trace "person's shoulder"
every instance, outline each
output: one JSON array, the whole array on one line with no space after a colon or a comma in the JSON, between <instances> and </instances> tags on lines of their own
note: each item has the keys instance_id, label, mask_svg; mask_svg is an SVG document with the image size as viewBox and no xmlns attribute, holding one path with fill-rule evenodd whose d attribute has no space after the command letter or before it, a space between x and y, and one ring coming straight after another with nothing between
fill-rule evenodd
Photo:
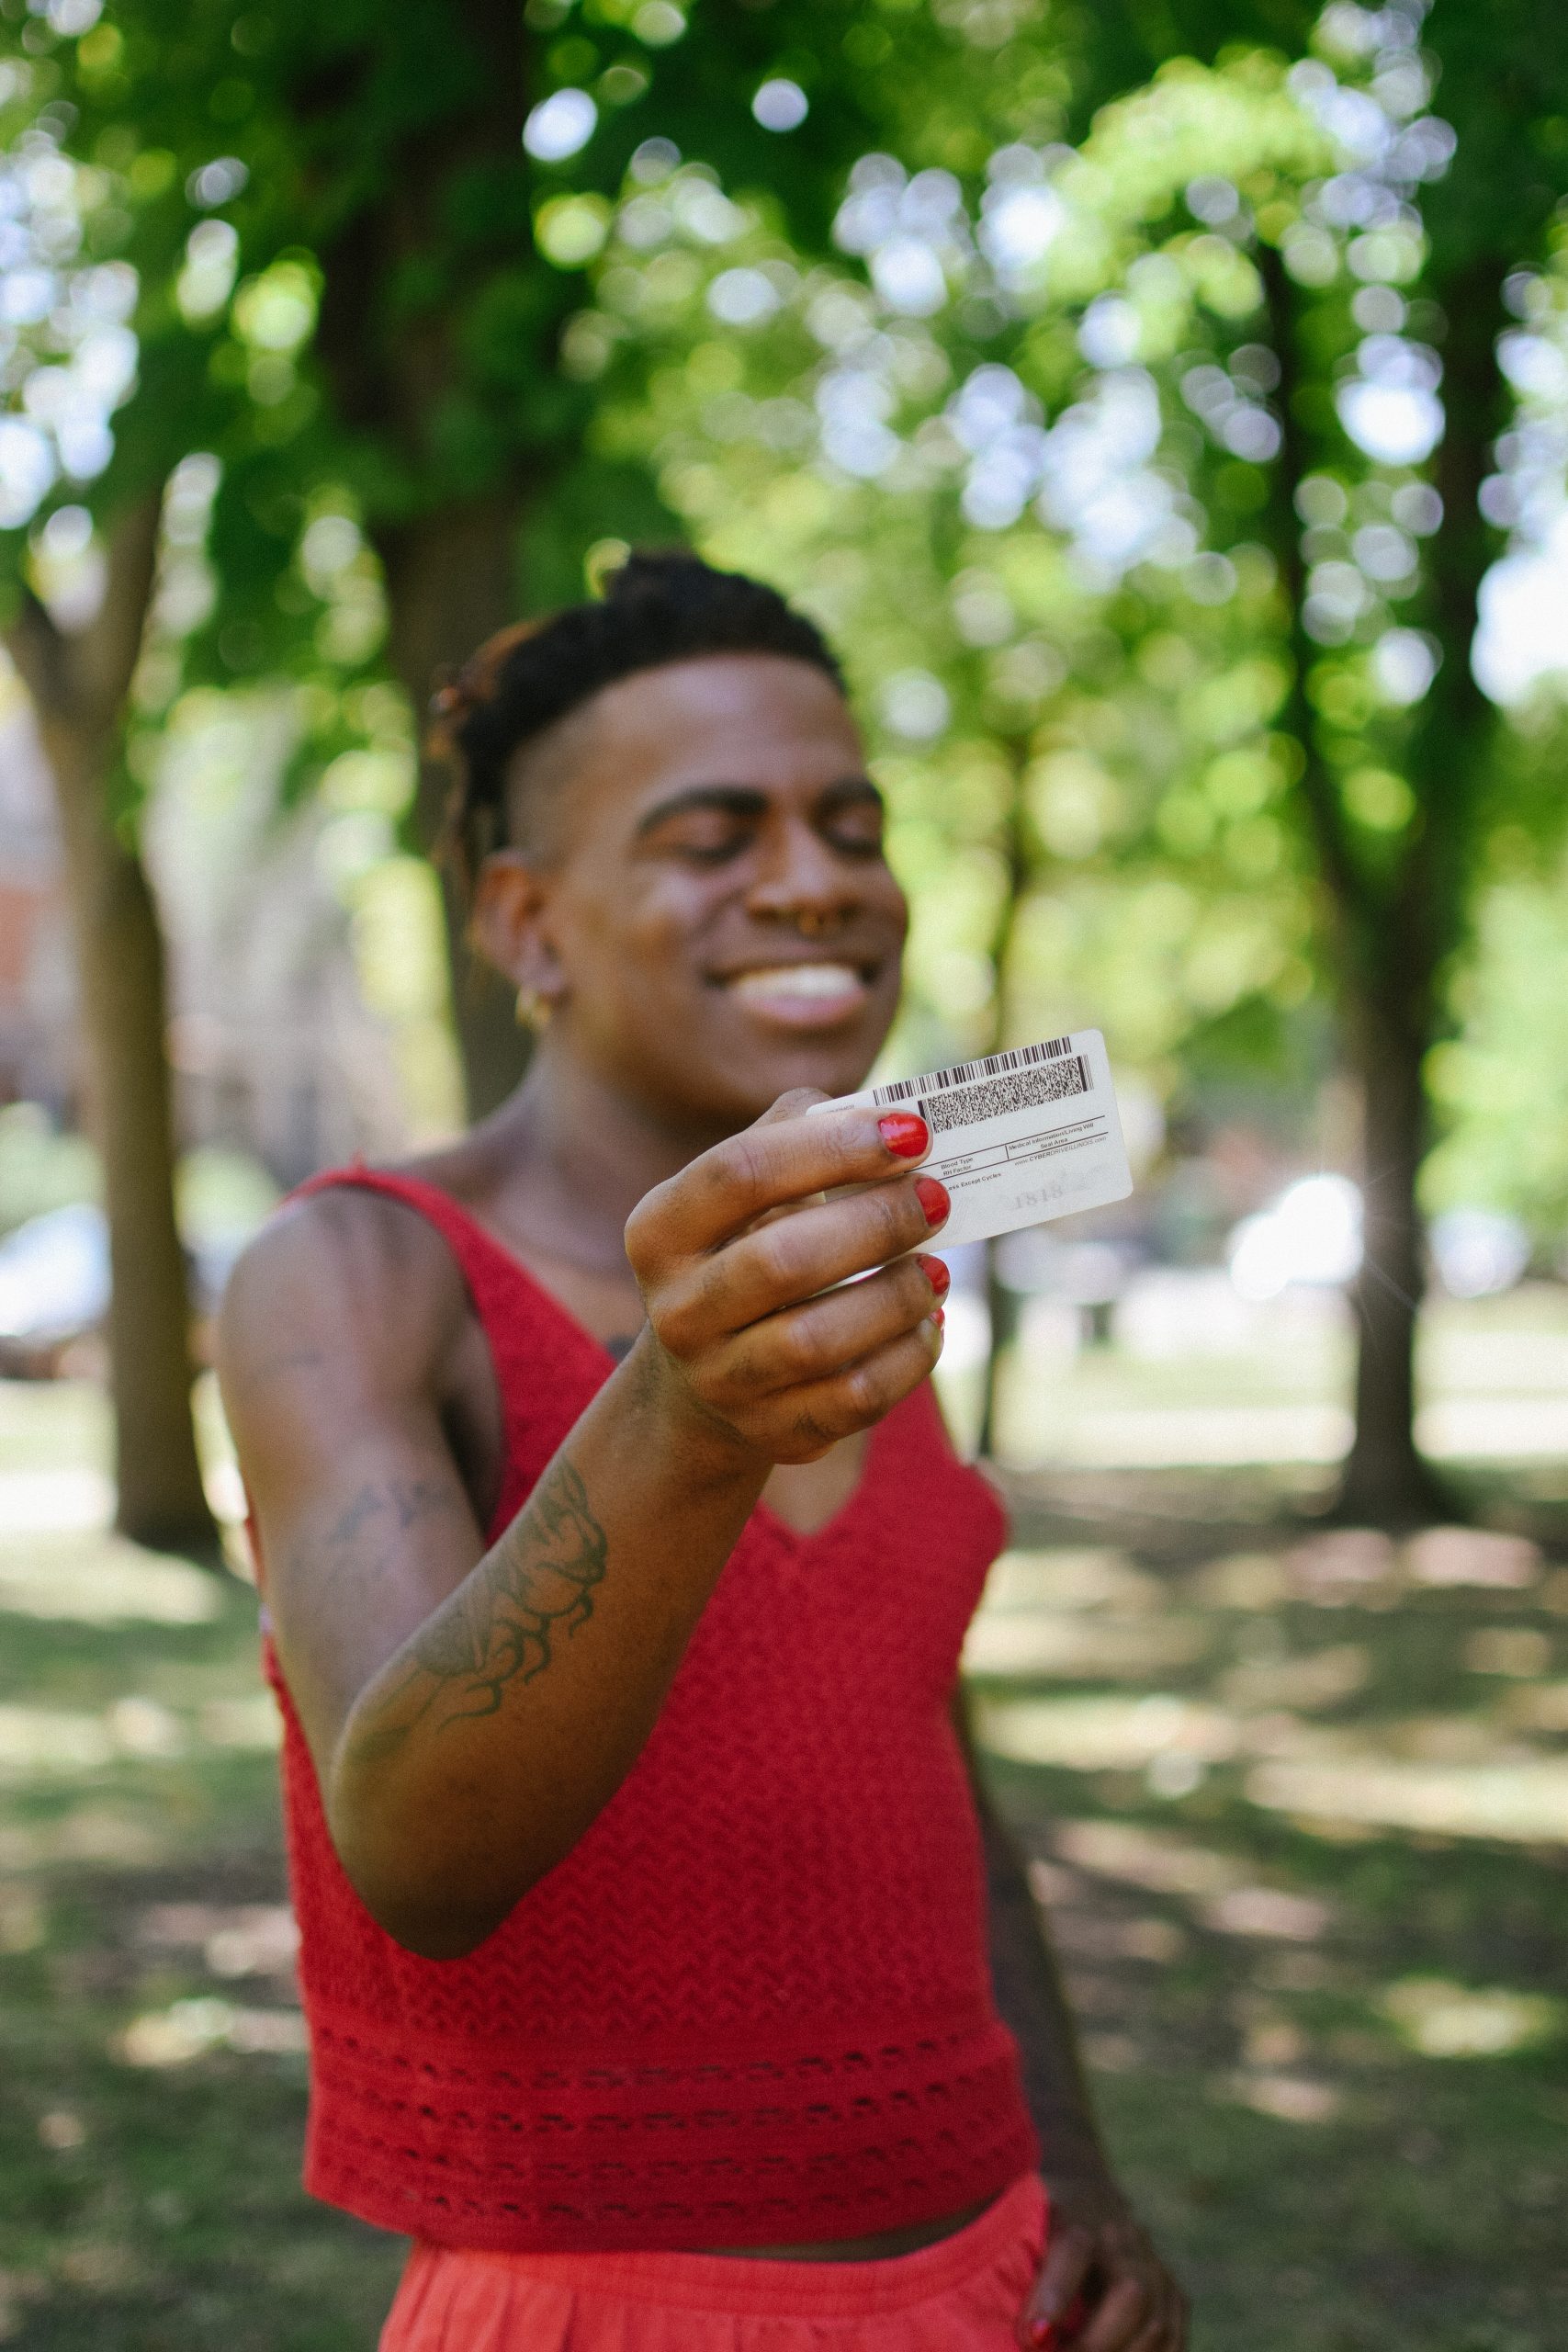
<instances>
[{"instance_id":1,"label":"person's shoulder","mask_svg":"<svg viewBox=\"0 0 1568 2352\"><path fill-rule=\"evenodd\" d=\"M441 1355L467 1308L462 1280L447 1245L434 1226L407 1199L347 1180L290 1197L276 1209L241 1254L226 1287L219 1328L220 1361L227 1376L240 1375L259 1358L308 1345L346 1365L356 1359L419 1373Z\"/></svg>"},{"instance_id":2,"label":"person's shoulder","mask_svg":"<svg viewBox=\"0 0 1568 2352\"><path fill-rule=\"evenodd\" d=\"M411 1200L347 1174L343 1181L326 1183L288 1197L259 1228L236 1264L235 1279L248 1286L280 1280L326 1281L335 1288L378 1290L405 1279L424 1261L432 1270L450 1263L450 1254L434 1226Z\"/></svg>"}]
</instances>

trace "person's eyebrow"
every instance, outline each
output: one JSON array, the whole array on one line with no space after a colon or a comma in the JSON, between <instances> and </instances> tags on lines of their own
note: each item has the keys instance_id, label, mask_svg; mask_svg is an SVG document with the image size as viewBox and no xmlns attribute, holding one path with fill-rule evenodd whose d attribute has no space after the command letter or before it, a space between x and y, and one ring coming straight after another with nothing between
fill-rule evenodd
<instances>
[{"instance_id":1,"label":"person's eyebrow","mask_svg":"<svg viewBox=\"0 0 1568 2352\"><path fill-rule=\"evenodd\" d=\"M863 802L874 807L879 813L885 810L885 796L869 778L863 776L849 776L826 786L818 803L819 813L835 813L842 808Z\"/></svg>"},{"instance_id":2,"label":"person's eyebrow","mask_svg":"<svg viewBox=\"0 0 1568 2352\"><path fill-rule=\"evenodd\" d=\"M655 804L638 819L634 838L644 838L668 821L693 811L714 811L744 821L753 821L767 814L768 796L758 787L716 784L688 787ZM882 810L884 796L867 777L852 776L838 780L825 787L818 799L818 815L832 815L848 806L865 801Z\"/></svg>"},{"instance_id":3,"label":"person's eyebrow","mask_svg":"<svg viewBox=\"0 0 1568 2352\"><path fill-rule=\"evenodd\" d=\"M635 837L642 838L671 820L693 811L714 811L746 820L754 820L766 814L767 796L757 788L734 785L696 786L670 796L644 812L637 824Z\"/></svg>"}]
</instances>

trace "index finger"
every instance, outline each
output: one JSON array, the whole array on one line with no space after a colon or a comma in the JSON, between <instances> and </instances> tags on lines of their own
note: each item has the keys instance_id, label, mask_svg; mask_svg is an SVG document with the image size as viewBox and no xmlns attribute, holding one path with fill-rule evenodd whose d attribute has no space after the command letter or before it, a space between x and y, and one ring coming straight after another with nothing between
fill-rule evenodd
<instances>
[{"instance_id":1,"label":"index finger","mask_svg":"<svg viewBox=\"0 0 1568 2352\"><path fill-rule=\"evenodd\" d=\"M814 1116L765 1114L762 1120L715 1147L649 1194L627 1221L626 1246L634 1266L651 1273L672 1261L718 1249L768 1212L840 1187L874 1182L916 1167L931 1148L929 1128L918 1114L908 1111L879 1112L863 1104Z\"/></svg>"}]
</instances>

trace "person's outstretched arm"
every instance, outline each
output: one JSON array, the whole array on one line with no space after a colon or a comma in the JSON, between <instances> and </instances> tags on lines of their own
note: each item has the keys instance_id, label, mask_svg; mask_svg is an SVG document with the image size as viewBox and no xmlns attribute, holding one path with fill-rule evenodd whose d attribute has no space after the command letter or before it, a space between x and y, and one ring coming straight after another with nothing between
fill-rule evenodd
<instances>
[{"instance_id":1,"label":"person's outstretched arm","mask_svg":"<svg viewBox=\"0 0 1568 2352\"><path fill-rule=\"evenodd\" d=\"M627 1224L626 1245L649 1322L494 1545L486 1550L442 1410L453 1353L473 1340L459 1285L439 1241L407 1211L326 1193L278 1222L241 1264L224 1310L220 1351L224 1397L260 1528L278 1655L321 1779L329 1826L344 1868L371 1913L406 1947L435 1958L471 1951L584 1833L636 1762L705 1605L774 1463L807 1461L878 1419L929 1373L940 1347L933 1284L913 1250L932 1231L908 1156L895 1152L869 1108L807 1119L798 1094L648 1195Z\"/></svg>"},{"instance_id":2,"label":"person's outstretched arm","mask_svg":"<svg viewBox=\"0 0 1568 2352\"><path fill-rule=\"evenodd\" d=\"M1020 2344L1057 2343L1079 2352L1182 2352L1187 2341L1186 2301L1129 2206L1101 2142L1055 1951L1021 1856L982 1782L961 1693L953 1708L981 1825L987 1876L990 1960L998 2009L1019 2044L1026 2100L1042 2146L1042 2168L1053 2211L1046 2258L1020 2319Z\"/></svg>"}]
</instances>

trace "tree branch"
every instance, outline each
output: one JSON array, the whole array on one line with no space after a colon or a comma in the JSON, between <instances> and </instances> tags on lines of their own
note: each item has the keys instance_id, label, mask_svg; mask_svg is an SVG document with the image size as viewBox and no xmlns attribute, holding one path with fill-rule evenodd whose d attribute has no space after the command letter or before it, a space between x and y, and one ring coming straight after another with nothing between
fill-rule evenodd
<instances>
[{"instance_id":1,"label":"tree branch","mask_svg":"<svg viewBox=\"0 0 1568 2352\"><path fill-rule=\"evenodd\" d=\"M68 643L39 598L24 584L17 611L5 631L6 649L36 709L41 714L45 708L58 707L70 699L66 678Z\"/></svg>"},{"instance_id":2,"label":"tree branch","mask_svg":"<svg viewBox=\"0 0 1568 2352\"><path fill-rule=\"evenodd\" d=\"M107 539L106 589L97 615L78 638L78 682L85 706L93 712L101 727L118 724L141 655L156 579L163 494L161 483L123 511Z\"/></svg>"},{"instance_id":3,"label":"tree branch","mask_svg":"<svg viewBox=\"0 0 1568 2352\"><path fill-rule=\"evenodd\" d=\"M1459 942L1488 780L1495 771L1487 745L1499 721L1475 676L1471 654L1479 622L1481 586L1500 543L1480 510L1480 493L1494 438L1506 421L1506 396L1496 356L1497 339L1507 321L1502 296L1504 266L1487 254L1457 277L1449 292L1445 384L1446 429L1436 457L1435 480L1445 511L1432 571L1433 622L1446 656L1415 724L1407 760L1424 822L1403 877L1402 908L1409 928L1427 940L1432 972Z\"/></svg>"},{"instance_id":4,"label":"tree branch","mask_svg":"<svg viewBox=\"0 0 1568 2352\"><path fill-rule=\"evenodd\" d=\"M162 489L148 492L123 511L107 538L105 592L96 615L78 630L62 630L36 593L25 589L17 616L6 631L7 648L45 730L65 724L87 737L102 738L118 726L141 649L156 576Z\"/></svg>"},{"instance_id":5,"label":"tree branch","mask_svg":"<svg viewBox=\"0 0 1568 2352\"><path fill-rule=\"evenodd\" d=\"M1258 257L1272 344L1281 371L1277 395L1282 439L1276 472L1275 555L1287 605L1292 679L1285 713L1288 728L1300 745L1304 763L1298 786L1325 881L1342 918L1349 928L1376 913L1376 894L1356 855L1332 772L1317 748L1316 719L1304 684L1315 651L1303 620L1306 592L1306 571L1295 507L1295 492L1310 468L1310 454L1296 407L1300 386L1294 289L1277 250L1260 245Z\"/></svg>"}]
</instances>

